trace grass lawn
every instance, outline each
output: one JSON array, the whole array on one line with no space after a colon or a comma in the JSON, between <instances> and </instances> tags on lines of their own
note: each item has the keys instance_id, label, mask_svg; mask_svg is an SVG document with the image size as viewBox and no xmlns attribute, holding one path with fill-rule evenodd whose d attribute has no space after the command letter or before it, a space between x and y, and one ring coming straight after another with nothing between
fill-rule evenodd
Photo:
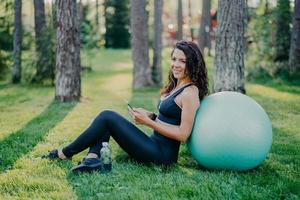
<instances>
[{"instance_id":1,"label":"grass lawn","mask_svg":"<svg viewBox=\"0 0 300 200\"><path fill-rule=\"evenodd\" d=\"M41 155L56 147L61 147L72 140L87 127L93 118L103 109L110 108L119 112L128 117L123 98L131 101L132 105L155 111L159 88L153 88L135 91L131 90L132 76L132 67L130 50L101 50L83 55L83 64L92 66L93 70L82 75L82 100L78 103L58 103L53 101L54 93L54 88L48 87L22 85L16 86L0 82L0 199L168 199L300 199L300 87L296 85L289 85L274 81L266 83L247 83L246 87L248 95L255 99L266 110L272 122L274 139L271 151L266 161L257 169L242 173L223 171L211 171L203 169L197 165L190 155L184 143L181 147L179 163L168 169L154 166L143 166L128 160L128 156L112 141L111 147L113 152L113 171L106 175L95 173L89 174L75 175L69 172L70 168L83 158L86 152L75 156L72 161L54 162L39 159ZM164 54L164 65L166 73L168 65L169 51ZM211 75L212 60L207 60ZM150 134L150 129L140 127Z\"/></svg>"}]
</instances>

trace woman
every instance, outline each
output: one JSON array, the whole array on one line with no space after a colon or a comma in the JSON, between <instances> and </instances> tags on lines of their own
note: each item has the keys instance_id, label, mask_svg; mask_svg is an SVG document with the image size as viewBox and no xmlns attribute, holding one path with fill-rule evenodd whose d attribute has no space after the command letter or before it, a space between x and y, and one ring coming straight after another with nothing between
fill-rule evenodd
<instances>
[{"instance_id":1,"label":"woman","mask_svg":"<svg viewBox=\"0 0 300 200\"><path fill-rule=\"evenodd\" d=\"M100 170L101 163L100 156L100 150L102 147L102 142L108 142L111 135L122 149L128 153L135 160L142 163L152 163L160 165L169 165L177 162L180 142L185 142L188 138L192 129L196 112L200 104L200 100L208 93L208 85L207 70L201 53L197 45L192 42L184 41L180 41L176 43L171 55L172 60L168 83L161 89L161 98L159 102L158 109L159 113L157 118L155 114L141 108L137 108L129 109L129 113L136 124L141 124L149 127L153 129L153 134L149 137L139 129L132 123L114 111L106 110L100 113L86 130L73 142L60 150L52 150L46 157L50 159L67 159L84 150L90 148L88 154L79 165L72 168L73 172L88 172L96 170Z\"/></svg>"}]
</instances>

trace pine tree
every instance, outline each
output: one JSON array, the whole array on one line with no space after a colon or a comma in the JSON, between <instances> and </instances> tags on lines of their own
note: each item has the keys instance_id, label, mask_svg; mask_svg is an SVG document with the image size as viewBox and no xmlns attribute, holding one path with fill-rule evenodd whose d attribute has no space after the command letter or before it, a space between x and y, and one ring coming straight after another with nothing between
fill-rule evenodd
<instances>
[{"instance_id":1,"label":"pine tree","mask_svg":"<svg viewBox=\"0 0 300 200\"><path fill-rule=\"evenodd\" d=\"M300 0L295 0L294 15L293 24L292 35L290 51L289 58L289 62L290 74L294 74L298 75L299 78L300 74Z\"/></svg>"},{"instance_id":2,"label":"pine tree","mask_svg":"<svg viewBox=\"0 0 300 200\"><path fill-rule=\"evenodd\" d=\"M104 4L105 8L105 25L106 29L105 38L105 47L108 48L126 48L130 47L130 38L129 29L130 25L129 10L129 0L117 1L119 0L105 0Z\"/></svg>"},{"instance_id":3,"label":"pine tree","mask_svg":"<svg viewBox=\"0 0 300 200\"><path fill-rule=\"evenodd\" d=\"M152 78L155 84L158 86L162 85L162 54L162 47L163 49L162 40L163 25L162 22L163 4L163 0L155 0L154 3L154 32L153 51L153 61L152 74Z\"/></svg>"},{"instance_id":4,"label":"pine tree","mask_svg":"<svg viewBox=\"0 0 300 200\"><path fill-rule=\"evenodd\" d=\"M22 35L22 1L20 0L15 0L14 7L14 12L15 10L14 17L14 33L13 52L13 67L12 82L15 83L19 83L21 80L21 55Z\"/></svg>"},{"instance_id":5,"label":"pine tree","mask_svg":"<svg viewBox=\"0 0 300 200\"><path fill-rule=\"evenodd\" d=\"M210 51L211 45L210 37L211 27L211 18L210 14L211 2L210 0L203 0L202 3L202 11L201 22L199 32L198 40L199 46L202 52L204 52L204 48L207 47Z\"/></svg>"},{"instance_id":6,"label":"pine tree","mask_svg":"<svg viewBox=\"0 0 300 200\"><path fill-rule=\"evenodd\" d=\"M177 3L177 32L176 39L178 40L182 40L183 38L183 21L182 6L182 0L178 0Z\"/></svg>"}]
</instances>

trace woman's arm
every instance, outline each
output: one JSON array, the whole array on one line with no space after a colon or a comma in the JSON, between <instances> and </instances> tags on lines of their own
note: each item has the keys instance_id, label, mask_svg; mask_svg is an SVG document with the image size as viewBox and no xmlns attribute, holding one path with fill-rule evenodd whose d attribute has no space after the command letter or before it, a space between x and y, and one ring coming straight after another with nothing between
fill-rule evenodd
<instances>
[{"instance_id":1,"label":"woman's arm","mask_svg":"<svg viewBox=\"0 0 300 200\"><path fill-rule=\"evenodd\" d=\"M170 138L180 141L185 142L188 138L191 132L193 125L196 112L199 106L198 90L194 88L187 88L181 95L181 103L182 107L181 122L179 126L169 124L165 124L157 122L152 120L148 117L139 112L138 110L134 109L134 112L130 112L137 124L143 124L157 131L163 135Z\"/></svg>"}]
</instances>

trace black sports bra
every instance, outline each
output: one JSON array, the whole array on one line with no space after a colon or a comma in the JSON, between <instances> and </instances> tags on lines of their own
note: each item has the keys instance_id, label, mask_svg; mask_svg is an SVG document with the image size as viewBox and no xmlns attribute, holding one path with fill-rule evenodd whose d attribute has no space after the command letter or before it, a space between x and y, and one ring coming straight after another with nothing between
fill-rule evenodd
<instances>
[{"instance_id":1,"label":"black sports bra","mask_svg":"<svg viewBox=\"0 0 300 200\"><path fill-rule=\"evenodd\" d=\"M181 119L181 115L182 109L176 104L175 99L185 88L190 86L192 85L191 83L189 84L184 86L168 96L167 95L164 99L159 101L158 108L159 112L158 119L163 122L175 125L180 125Z\"/></svg>"}]
</instances>

